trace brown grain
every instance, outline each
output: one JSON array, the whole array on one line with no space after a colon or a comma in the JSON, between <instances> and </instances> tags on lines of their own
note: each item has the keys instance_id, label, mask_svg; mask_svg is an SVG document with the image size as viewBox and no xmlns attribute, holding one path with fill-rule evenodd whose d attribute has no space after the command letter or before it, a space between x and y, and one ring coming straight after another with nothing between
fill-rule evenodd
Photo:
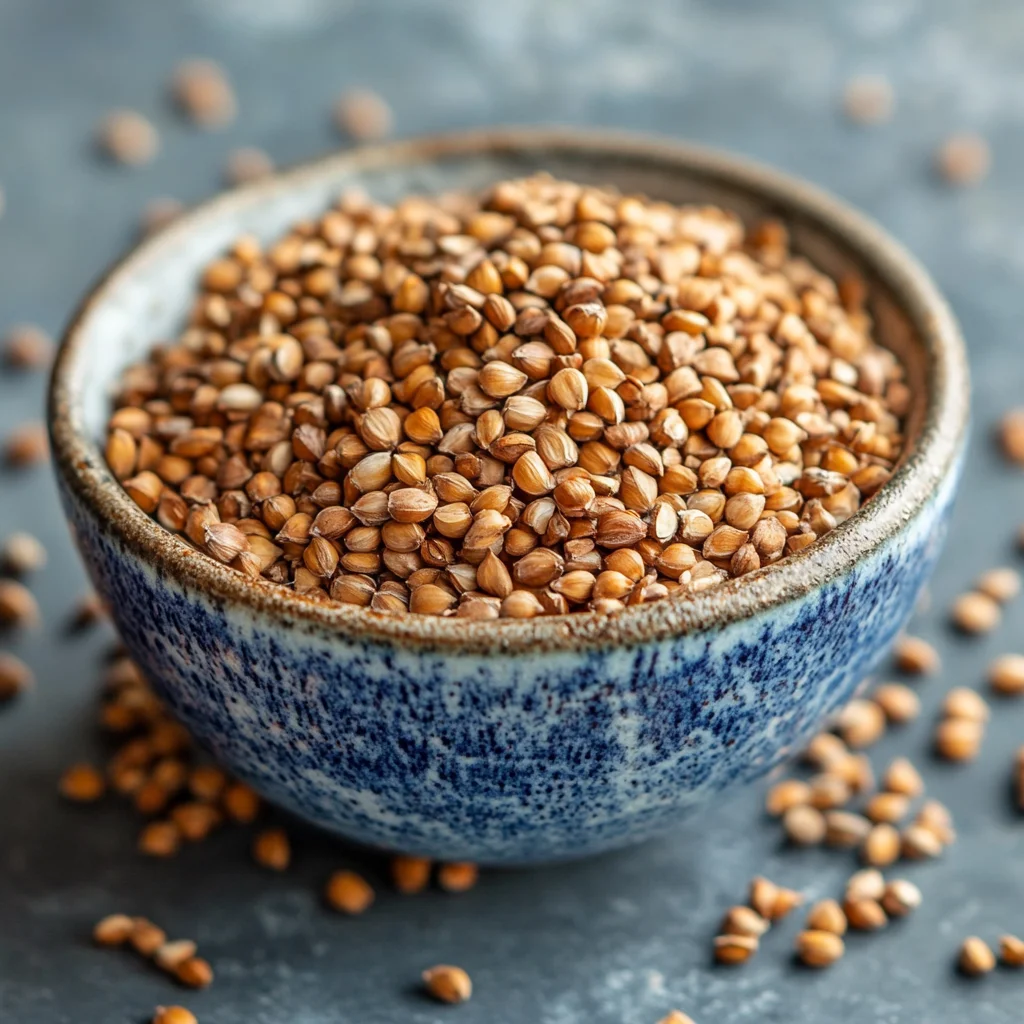
<instances>
[{"instance_id":1,"label":"brown grain","mask_svg":"<svg viewBox=\"0 0 1024 1024\"><path fill-rule=\"evenodd\" d=\"M438 1001L455 1004L467 1001L472 996L472 982L467 972L460 967L449 965L439 965L426 969L422 974L422 979L427 992Z\"/></svg>"},{"instance_id":2,"label":"brown grain","mask_svg":"<svg viewBox=\"0 0 1024 1024\"><path fill-rule=\"evenodd\" d=\"M8 652L0 652L0 702L8 701L24 693L34 685L34 676L29 666L16 656Z\"/></svg>"},{"instance_id":3,"label":"brown grain","mask_svg":"<svg viewBox=\"0 0 1024 1024\"><path fill-rule=\"evenodd\" d=\"M360 875L348 870L335 871L330 877L325 890L325 897L328 904L332 909L350 915L358 915L364 913L374 902L375 894L371 886Z\"/></svg>"},{"instance_id":4,"label":"brown grain","mask_svg":"<svg viewBox=\"0 0 1024 1024\"><path fill-rule=\"evenodd\" d=\"M872 74L862 74L850 79L845 85L843 95L843 107L848 119L862 125L870 125L882 123L891 119L894 106L894 92L891 84L884 76Z\"/></svg>"},{"instance_id":5,"label":"brown grain","mask_svg":"<svg viewBox=\"0 0 1024 1024\"><path fill-rule=\"evenodd\" d=\"M937 170L944 181L953 186L972 186L978 184L987 177L991 166L991 152L988 142L979 135L965 133L950 136L939 147L935 156Z\"/></svg>"},{"instance_id":6,"label":"brown grain","mask_svg":"<svg viewBox=\"0 0 1024 1024\"><path fill-rule=\"evenodd\" d=\"M254 147L242 147L232 151L228 156L224 169L224 179L230 186L239 186L262 180L273 174L274 170L274 164L271 158L261 149Z\"/></svg>"},{"instance_id":7,"label":"brown grain","mask_svg":"<svg viewBox=\"0 0 1024 1024\"><path fill-rule=\"evenodd\" d=\"M736 965L744 963L758 951L759 941L756 936L744 935L719 935L714 938L713 948L716 961L722 964L731 965Z\"/></svg>"},{"instance_id":8,"label":"brown grain","mask_svg":"<svg viewBox=\"0 0 1024 1024\"><path fill-rule=\"evenodd\" d=\"M237 103L232 86L224 69L214 61L201 58L192 58L181 62L174 71L170 86L172 98L185 115L195 124L206 129L222 128L236 117Z\"/></svg>"},{"instance_id":9,"label":"brown grain","mask_svg":"<svg viewBox=\"0 0 1024 1024\"><path fill-rule=\"evenodd\" d=\"M843 940L838 933L828 930L805 930L798 935L796 941L796 951L801 962L808 966L817 968L830 966L844 955L845 947Z\"/></svg>"},{"instance_id":10,"label":"brown grain","mask_svg":"<svg viewBox=\"0 0 1024 1024\"><path fill-rule=\"evenodd\" d=\"M955 601L950 615L955 626L964 633L973 634L988 633L998 625L1001 618L1000 604L985 593L973 591L961 596Z\"/></svg>"},{"instance_id":11,"label":"brown grain","mask_svg":"<svg viewBox=\"0 0 1024 1024\"><path fill-rule=\"evenodd\" d=\"M845 914L837 901L833 899L823 899L814 904L807 913L806 927L811 930L828 932L841 936L847 932L848 923Z\"/></svg>"},{"instance_id":12,"label":"brown grain","mask_svg":"<svg viewBox=\"0 0 1024 1024\"><path fill-rule=\"evenodd\" d=\"M254 839L252 850L254 860L262 866L278 872L287 870L291 860L291 849L287 834L283 829L270 829L259 833Z\"/></svg>"},{"instance_id":13,"label":"brown grain","mask_svg":"<svg viewBox=\"0 0 1024 1024\"><path fill-rule=\"evenodd\" d=\"M20 324L10 328L0 343L2 348L4 363L13 369L28 370L45 368L52 360L54 349L54 342L43 329L33 324Z\"/></svg>"},{"instance_id":14,"label":"brown grain","mask_svg":"<svg viewBox=\"0 0 1024 1024\"><path fill-rule=\"evenodd\" d=\"M28 467L44 461L49 457L49 441L45 425L41 423L29 422L16 427L7 438L4 445L4 460L8 466L16 468Z\"/></svg>"},{"instance_id":15,"label":"brown grain","mask_svg":"<svg viewBox=\"0 0 1024 1024\"><path fill-rule=\"evenodd\" d=\"M1016 654L1007 654L998 657L989 665L989 680L992 690L1002 696L1018 696L1024 693L1024 655Z\"/></svg>"},{"instance_id":16,"label":"brown grain","mask_svg":"<svg viewBox=\"0 0 1024 1024\"><path fill-rule=\"evenodd\" d=\"M204 268L191 322L180 337L125 372L108 431L107 462L137 506L205 553L252 579L263 577L316 601L341 601L385 614L424 614L481 620L595 611L609 615L638 604L694 594L770 564L836 529L884 484L903 447L902 414L888 400L904 386L900 363L872 339L869 318L833 282L788 252L786 232L778 224L747 231L736 216L706 206L675 210L604 190L538 177L499 183L479 197L406 198L392 209L350 192L332 209L266 246L247 236ZM364 138L385 128L364 96L356 119L351 95L343 117ZM872 704L850 727L859 744L885 724ZM701 248L714 236L714 259Z\"/></svg>"},{"instance_id":17,"label":"brown grain","mask_svg":"<svg viewBox=\"0 0 1024 1024\"><path fill-rule=\"evenodd\" d=\"M393 115L390 107L382 97L368 89L353 89L343 94L336 102L334 110L335 123L340 131L356 141L370 141L384 138L390 134L393 126Z\"/></svg>"},{"instance_id":18,"label":"brown grain","mask_svg":"<svg viewBox=\"0 0 1024 1024\"><path fill-rule=\"evenodd\" d=\"M170 1006L157 1006L151 1024L199 1024L196 1017L190 1010L178 1005Z\"/></svg>"},{"instance_id":19,"label":"brown grain","mask_svg":"<svg viewBox=\"0 0 1024 1024\"><path fill-rule=\"evenodd\" d=\"M975 977L991 972L996 967L996 958L989 946L982 940L974 935L964 940L960 948L958 960L958 965L962 973L968 976Z\"/></svg>"},{"instance_id":20,"label":"brown grain","mask_svg":"<svg viewBox=\"0 0 1024 1024\"><path fill-rule=\"evenodd\" d=\"M107 115L97 128L97 140L100 147L111 160L127 166L140 166L151 162L157 154L160 144L159 136L153 124L141 114L132 110L117 110Z\"/></svg>"}]
</instances>

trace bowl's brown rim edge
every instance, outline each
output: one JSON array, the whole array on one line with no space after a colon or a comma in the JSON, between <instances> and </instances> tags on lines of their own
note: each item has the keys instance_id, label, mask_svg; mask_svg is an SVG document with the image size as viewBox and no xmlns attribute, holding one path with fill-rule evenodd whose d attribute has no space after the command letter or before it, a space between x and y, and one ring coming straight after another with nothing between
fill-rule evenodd
<instances>
[{"instance_id":1,"label":"bowl's brown rim edge","mask_svg":"<svg viewBox=\"0 0 1024 1024\"><path fill-rule=\"evenodd\" d=\"M527 654L627 646L718 628L797 599L822 582L844 574L913 519L953 469L967 433L969 383L966 354L958 324L936 285L918 261L871 219L816 186L752 160L699 145L615 130L502 127L392 142L320 157L243 188L218 195L189 211L162 232L138 244L106 271L81 302L65 331L51 375L48 406L55 471L123 546L186 588L209 594L225 605L264 615L290 627L412 649L471 654ZM339 604L324 604L265 581L254 583L190 547L137 508L108 470L98 446L75 427L75 396L69 380L85 322L122 277L130 276L136 264L159 256L164 246L199 224L308 179L353 170L366 170L468 155L545 149L653 161L743 189L813 222L863 261L885 284L922 337L929 356L928 405L916 443L888 484L854 516L814 545L775 564L691 597L629 608L611 617L593 613L482 622L414 615L393 617Z\"/></svg>"}]
</instances>

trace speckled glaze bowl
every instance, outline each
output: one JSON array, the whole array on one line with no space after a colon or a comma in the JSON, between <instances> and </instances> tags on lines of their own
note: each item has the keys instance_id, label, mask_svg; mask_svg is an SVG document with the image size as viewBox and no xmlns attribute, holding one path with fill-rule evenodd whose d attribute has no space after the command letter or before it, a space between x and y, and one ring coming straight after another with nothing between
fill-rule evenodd
<instances>
[{"instance_id":1,"label":"speckled glaze bowl","mask_svg":"<svg viewBox=\"0 0 1024 1024\"><path fill-rule=\"evenodd\" d=\"M52 439L60 490L79 547L129 649L182 720L217 758L271 800L320 825L362 843L441 858L496 862L536 862L587 854L640 840L672 825L709 798L754 781L802 745L872 670L907 618L939 552L958 475L968 409L966 356L951 312L919 265L871 222L811 186L741 160L685 145L598 133L508 130L394 144L331 157L206 204L133 252L88 297L71 324L55 367L51 397ZM385 617L354 607L319 605L269 583L254 585L164 531L134 506L105 467L100 447L112 384L122 368L182 326L199 268L245 231L271 240L295 220L323 210L343 187L359 185L383 201L411 193L475 187L538 169L674 201L713 201L751 218L770 213L787 219L796 248L833 275L854 267L869 279L880 338L904 359L916 400L908 428L913 444L894 477L868 505L821 542L772 566L687 599L668 599L608 618L590 614L495 623L425 617Z\"/></svg>"}]
</instances>

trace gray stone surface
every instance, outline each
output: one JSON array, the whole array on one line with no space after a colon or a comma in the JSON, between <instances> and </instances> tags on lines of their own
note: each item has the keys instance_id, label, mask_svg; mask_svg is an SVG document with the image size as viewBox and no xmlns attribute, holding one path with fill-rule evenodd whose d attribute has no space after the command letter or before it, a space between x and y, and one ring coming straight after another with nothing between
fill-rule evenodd
<instances>
[{"instance_id":1,"label":"gray stone surface","mask_svg":"<svg viewBox=\"0 0 1024 1024\"><path fill-rule=\"evenodd\" d=\"M392 102L401 134L499 122L575 122L657 131L741 150L816 180L873 213L929 265L963 319L975 371L975 439L952 539L934 582L934 608L916 627L940 645L946 667L940 680L921 685L926 711L919 724L879 745L880 766L899 748L926 765L928 786L954 810L961 839L941 862L907 867L926 895L919 913L878 935L851 937L847 958L825 975L800 970L789 959L796 919L767 937L757 961L735 972L710 967L709 941L722 908L741 898L756 870L818 896L837 893L852 864L844 855L783 850L753 791L641 850L546 870L492 873L469 896L402 899L385 892L363 921L341 920L320 908L318 888L333 867L358 863L382 883L380 865L296 825L295 870L272 878L249 862L243 832L226 832L168 863L147 862L132 851L136 821L115 803L87 810L59 805L54 782L66 762L99 754L92 719L98 660L110 637L68 634L63 626L86 585L64 529L46 469L0 475L0 532L30 527L50 546L51 562L34 583L47 615L44 630L0 641L30 660L40 679L35 694L0 712L0 1021L21 1024L142 1022L156 1004L182 1000L207 1024L302 1024L466 1021L505 1024L653 1024L673 1005L705 1024L836 1021L845 1024L1009 1024L1022 1018L1021 978L1005 970L974 984L956 977L950 965L961 937L1024 930L1024 828L1007 786L1012 753L1024 737L1024 708L998 703L980 762L962 769L928 763L928 734L944 687L981 682L987 657L1020 644L1024 603L1013 606L998 632L980 641L957 640L944 626L945 608L980 567L1018 560L1013 545L1024 484L995 454L988 438L1001 410L1020 400L1019 304L1024 203L1019 181L1024 147L1024 9L1014 0L882 0L752 3L739 0L424 2L297 0L8 0L0 6L0 177L9 207L0 222L0 325L31 319L57 331L88 284L132 238L138 211L155 194L197 201L217 188L224 157L235 144L259 144L284 164L336 146L328 114L332 95L347 85L372 85ZM96 950L87 941L92 921L113 909L150 915L176 935L195 936L218 970L209 991L184 994L129 954ZM167 111L162 87L176 59L198 53L224 60L239 88L241 117L223 133L197 134ZM159 123L164 149L155 165L135 172L108 167L91 151L92 128L103 111L136 105ZM995 171L981 189L954 193L933 180L930 154L946 132L979 129L994 143ZM837 95L849 73L884 70L898 91L895 121L873 130L856 129L837 114ZM415 991L419 970L437 961L461 963L472 973L478 992L465 1008L435 1007ZM0 376L0 434L41 411L42 380Z\"/></svg>"}]
</instances>

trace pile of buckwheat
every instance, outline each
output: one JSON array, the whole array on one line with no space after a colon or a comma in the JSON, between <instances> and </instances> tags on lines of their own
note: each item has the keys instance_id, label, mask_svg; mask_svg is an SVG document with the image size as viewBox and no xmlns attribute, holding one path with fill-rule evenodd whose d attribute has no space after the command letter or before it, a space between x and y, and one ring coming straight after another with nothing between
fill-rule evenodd
<instances>
[{"instance_id":1,"label":"pile of buckwheat","mask_svg":"<svg viewBox=\"0 0 1024 1024\"><path fill-rule=\"evenodd\" d=\"M217 560L314 598L377 610L492 619L594 610L607 613L682 591L697 592L802 550L850 516L888 480L904 441L900 423L911 398L898 360L874 341L859 279L838 284L789 251L786 230L772 221L747 234L737 216L713 207L679 207L540 176L497 184L482 197L409 198L392 208L349 194L319 220L301 223L267 249L248 236L205 269L189 327L124 374L106 445L107 462L140 508Z\"/></svg>"}]
</instances>

